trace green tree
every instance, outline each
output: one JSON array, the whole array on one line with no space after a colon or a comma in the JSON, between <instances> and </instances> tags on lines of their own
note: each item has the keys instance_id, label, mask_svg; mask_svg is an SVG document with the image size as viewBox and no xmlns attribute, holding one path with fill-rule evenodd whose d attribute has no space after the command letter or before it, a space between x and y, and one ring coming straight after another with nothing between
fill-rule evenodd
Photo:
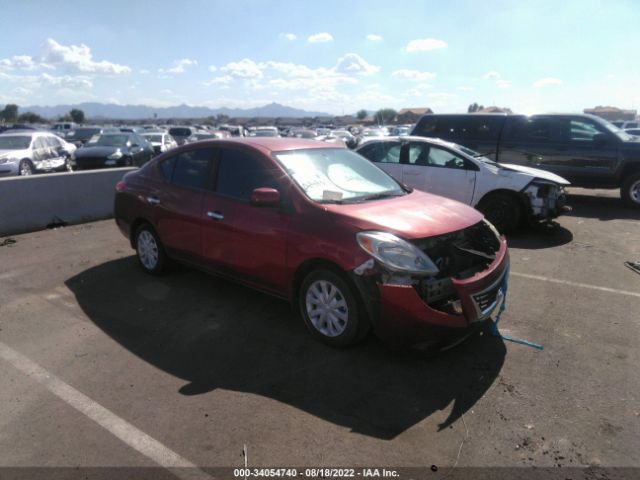
<instances>
[{"instance_id":1,"label":"green tree","mask_svg":"<svg viewBox=\"0 0 640 480\"><path fill-rule=\"evenodd\" d=\"M79 109L72 109L69 113L70 117L71 117L73 122L80 124L84 123L85 117L85 115L83 111Z\"/></svg>"},{"instance_id":2,"label":"green tree","mask_svg":"<svg viewBox=\"0 0 640 480\"><path fill-rule=\"evenodd\" d=\"M217 123L220 124L226 123L229 119L229 116L224 114L217 114L216 119Z\"/></svg>"},{"instance_id":3,"label":"green tree","mask_svg":"<svg viewBox=\"0 0 640 480\"><path fill-rule=\"evenodd\" d=\"M357 119L360 120L364 120L367 116L368 114L366 110L362 109L363 110L359 110L356 114Z\"/></svg>"},{"instance_id":4,"label":"green tree","mask_svg":"<svg viewBox=\"0 0 640 480\"><path fill-rule=\"evenodd\" d=\"M375 118L378 123L382 125L389 123L393 121L397 115L397 113L394 109L388 108L384 108L377 111L375 115Z\"/></svg>"},{"instance_id":5,"label":"green tree","mask_svg":"<svg viewBox=\"0 0 640 480\"><path fill-rule=\"evenodd\" d=\"M475 102L473 104L469 105L468 109L468 113L471 113L476 112L483 109L484 107Z\"/></svg>"},{"instance_id":6,"label":"green tree","mask_svg":"<svg viewBox=\"0 0 640 480\"><path fill-rule=\"evenodd\" d=\"M17 120L22 123L44 123L44 119L39 115L29 111L21 114L17 117Z\"/></svg>"},{"instance_id":7,"label":"green tree","mask_svg":"<svg viewBox=\"0 0 640 480\"><path fill-rule=\"evenodd\" d=\"M4 108L0 113L0 118L8 122L15 122L18 117L18 105L14 104L7 104Z\"/></svg>"}]
</instances>

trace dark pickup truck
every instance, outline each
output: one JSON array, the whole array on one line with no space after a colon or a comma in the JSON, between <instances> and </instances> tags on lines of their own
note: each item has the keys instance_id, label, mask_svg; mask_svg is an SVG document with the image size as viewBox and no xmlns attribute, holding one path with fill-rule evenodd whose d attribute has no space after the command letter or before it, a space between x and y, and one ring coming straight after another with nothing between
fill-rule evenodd
<instances>
[{"instance_id":1,"label":"dark pickup truck","mask_svg":"<svg viewBox=\"0 0 640 480\"><path fill-rule=\"evenodd\" d=\"M484 154L500 163L518 164L548 170L567 179L575 186L590 188L620 188L622 199L629 204L640 208L640 137L630 135L597 116L578 114L549 114L528 116L507 114L432 114L421 117L411 135L439 138L463 145Z\"/></svg>"}]
</instances>

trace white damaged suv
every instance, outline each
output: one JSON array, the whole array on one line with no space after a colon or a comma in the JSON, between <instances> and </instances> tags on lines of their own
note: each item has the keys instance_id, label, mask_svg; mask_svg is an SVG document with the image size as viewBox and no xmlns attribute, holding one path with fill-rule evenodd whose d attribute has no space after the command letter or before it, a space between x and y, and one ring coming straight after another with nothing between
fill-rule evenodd
<instances>
[{"instance_id":1,"label":"white damaged suv","mask_svg":"<svg viewBox=\"0 0 640 480\"><path fill-rule=\"evenodd\" d=\"M525 221L549 221L567 210L564 189L570 182L559 176L543 170L516 165L499 164L466 147L438 139L408 136L398 137L381 137L368 140L355 151L373 162L407 186L460 201L476 208L502 232L513 231Z\"/></svg>"}]
</instances>

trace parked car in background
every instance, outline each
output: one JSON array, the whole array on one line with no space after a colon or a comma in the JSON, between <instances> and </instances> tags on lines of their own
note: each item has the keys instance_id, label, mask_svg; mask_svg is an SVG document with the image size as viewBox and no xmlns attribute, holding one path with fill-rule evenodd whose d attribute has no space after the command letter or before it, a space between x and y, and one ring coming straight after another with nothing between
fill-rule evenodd
<instances>
[{"instance_id":1,"label":"parked car in background","mask_svg":"<svg viewBox=\"0 0 640 480\"><path fill-rule=\"evenodd\" d=\"M69 161L75 147L71 145L52 133L39 131L25 131L21 132L8 130L0 135L0 176L25 176L40 172L63 171L69 170Z\"/></svg>"},{"instance_id":2,"label":"parked car in background","mask_svg":"<svg viewBox=\"0 0 640 480\"><path fill-rule=\"evenodd\" d=\"M460 144L479 152L500 163L521 165L550 171L570 181L572 185L587 188L620 188L621 197L627 204L640 208L640 139L625 132L599 117L583 114L551 114L527 116L521 115L477 114L433 114L422 116L411 135L427 137L436 137Z\"/></svg>"},{"instance_id":3,"label":"parked car in background","mask_svg":"<svg viewBox=\"0 0 640 480\"><path fill-rule=\"evenodd\" d=\"M181 145L188 141L187 139L193 135L196 131L196 129L192 127L188 126L177 126L169 128L168 132L174 139L178 145Z\"/></svg>"},{"instance_id":4,"label":"parked car in background","mask_svg":"<svg viewBox=\"0 0 640 480\"><path fill-rule=\"evenodd\" d=\"M151 274L162 274L171 259L185 262L294 302L310 332L325 343L342 348L364 337L369 329L396 345L409 344L434 349L457 342L481 326L501 304L509 262L506 242L478 211L457 201L406 188L375 165L348 149L332 147L320 142L295 139L255 138L205 141L185 145L155 158L138 171L130 172L116 186L114 213L117 225L136 251L141 269Z\"/></svg>"},{"instance_id":5,"label":"parked car in background","mask_svg":"<svg viewBox=\"0 0 640 480\"><path fill-rule=\"evenodd\" d=\"M554 174L543 170L520 166L499 164L465 147L438 139L404 136L400 137L388 137L370 141L358 148L357 152L375 163L399 181L410 187L456 200L475 207L502 232L507 233L516 229L525 221L548 221L564 213L566 202L564 188L569 182Z\"/></svg>"},{"instance_id":6,"label":"parked car in background","mask_svg":"<svg viewBox=\"0 0 640 480\"><path fill-rule=\"evenodd\" d=\"M640 136L640 128L629 128L624 130L627 134L635 136Z\"/></svg>"},{"instance_id":7,"label":"parked car in background","mask_svg":"<svg viewBox=\"0 0 640 480\"><path fill-rule=\"evenodd\" d=\"M141 134L146 132L144 131L146 131L144 127L132 126L122 126L118 128L120 132L133 133Z\"/></svg>"},{"instance_id":8,"label":"parked car in background","mask_svg":"<svg viewBox=\"0 0 640 480\"><path fill-rule=\"evenodd\" d=\"M66 140L71 143L73 143L76 147L80 147L90 140L93 136L109 133L119 133L119 128L111 127L87 126L85 127L79 127L77 128L66 136Z\"/></svg>"},{"instance_id":9,"label":"parked car in background","mask_svg":"<svg viewBox=\"0 0 640 480\"><path fill-rule=\"evenodd\" d=\"M95 135L83 146L75 151L71 159L71 163L74 170L81 170L129 166L142 166L155 156L152 145L142 137L134 133L121 132Z\"/></svg>"},{"instance_id":10,"label":"parked car in background","mask_svg":"<svg viewBox=\"0 0 640 480\"><path fill-rule=\"evenodd\" d=\"M140 134L140 136L146 139L150 143L153 148L155 154L159 154L178 146L176 141L171 137L171 135L165 132L151 131L146 131Z\"/></svg>"},{"instance_id":11,"label":"parked car in background","mask_svg":"<svg viewBox=\"0 0 640 480\"><path fill-rule=\"evenodd\" d=\"M59 122L54 124L51 128L52 133L56 134L62 138L66 138L68 134L77 128L77 125L73 122Z\"/></svg>"},{"instance_id":12,"label":"parked car in background","mask_svg":"<svg viewBox=\"0 0 640 480\"><path fill-rule=\"evenodd\" d=\"M262 127L257 127L249 129L249 137L280 137L279 131L278 131L277 127L264 126Z\"/></svg>"}]
</instances>

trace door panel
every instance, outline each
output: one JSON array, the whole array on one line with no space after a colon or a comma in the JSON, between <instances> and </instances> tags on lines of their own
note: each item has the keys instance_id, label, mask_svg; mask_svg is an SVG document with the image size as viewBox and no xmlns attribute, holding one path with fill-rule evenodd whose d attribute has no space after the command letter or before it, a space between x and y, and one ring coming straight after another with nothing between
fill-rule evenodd
<instances>
[{"instance_id":1,"label":"door panel","mask_svg":"<svg viewBox=\"0 0 640 480\"><path fill-rule=\"evenodd\" d=\"M286 280L286 255L287 233L290 215L283 206L287 203L286 191L278 177L279 171L270 163L270 159L263 158L259 154L240 149L222 148L217 169L215 193L206 196L203 211L203 248L207 260L232 270L239 279L277 293L285 293L287 289ZM277 207L257 207L250 204L250 197L254 189L263 187L276 188L281 194L281 205ZM208 212L223 216L223 219L210 218Z\"/></svg>"},{"instance_id":2,"label":"door panel","mask_svg":"<svg viewBox=\"0 0 640 480\"><path fill-rule=\"evenodd\" d=\"M461 157L448 150L423 142L410 142L405 146L406 158L403 168L403 182L410 187L456 200L468 204L472 202L475 185L475 171L467 169L466 161Z\"/></svg>"}]
</instances>

